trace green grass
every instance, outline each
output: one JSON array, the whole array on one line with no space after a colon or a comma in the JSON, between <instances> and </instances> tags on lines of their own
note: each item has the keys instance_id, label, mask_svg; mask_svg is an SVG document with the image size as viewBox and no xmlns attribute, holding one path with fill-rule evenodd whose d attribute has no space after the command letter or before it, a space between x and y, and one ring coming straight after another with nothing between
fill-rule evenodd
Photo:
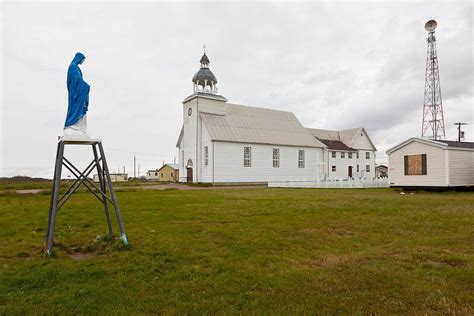
<instances>
[{"instance_id":1,"label":"green grass","mask_svg":"<svg viewBox=\"0 0 474 316\"><path fill-rule=\"evenodd\" d=\"M474 193L421 193L401 195L397 191L386 189L362 190L331 190L254 188L245 190L151 191L121 192L117 194L130 244L126 249L116 240L104 237L107 228L102 208L92 195L84 193L74 195L60 212L57 220L55 258L46 258L43 245L49 200L49 195L19 195L8 192L0 196L0 315L7 314L114 314L262 314L474 314Z\"/></svg>"}]
</instances>

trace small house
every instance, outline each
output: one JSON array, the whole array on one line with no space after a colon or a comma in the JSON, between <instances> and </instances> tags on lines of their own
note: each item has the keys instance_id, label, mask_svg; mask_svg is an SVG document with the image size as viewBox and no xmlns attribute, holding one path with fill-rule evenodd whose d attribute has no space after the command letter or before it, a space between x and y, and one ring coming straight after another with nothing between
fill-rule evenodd
<instances>
[{"instance_id":1,"label":"small house","mask_svg":"<svg viewBox=\"0 0 474 316\"><path fill-rule=\"evenodd\" d=\"M386 151L389 158L389 182L391 187L416 188L470 187L474 187L474 142L464 142L441 140L432 140L417 138L411 138Z\"/></svg>"},{"instance_id":2,"label":"small house","mask_svg":"<svg viewBox=\"0 0 474 316\"><path fill-rule=\"evenodd\" d=\"M384 165L376 165L375 169L376 175L377 178L386 177L388 176L388 167Z\"/></svg>"},{"instance_id":3,"label":"small house","mask_svg":"<svg viewBox=\"0 0 474 316\"><path fill-rule=\"evenodd\" d=\"M128 174L126 173L111 173L110 176L111 182L124 182L128 181ZM93 182L99 183L99 179L98 174L94 174L93 177Z\"/></svg>"},{"instance_id":4,"label":"small house","mask_svg":"<svg viewBox=\"0 0 474 316\"><path fill-rule=\"evenodd\" d=\"M158 170L158 181L174 182L178 182L179 178L179 165L177 164L166 163L159 169Z\"/></svg>"}]
</instances>

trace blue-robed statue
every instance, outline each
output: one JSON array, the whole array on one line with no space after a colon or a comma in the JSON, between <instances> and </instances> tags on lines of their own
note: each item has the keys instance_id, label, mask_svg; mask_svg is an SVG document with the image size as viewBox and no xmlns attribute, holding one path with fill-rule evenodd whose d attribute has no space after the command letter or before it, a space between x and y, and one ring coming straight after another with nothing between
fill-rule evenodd
<instances>
[{"instance_id":1,"label":"blue-robed statue","mask_svg":"<svg viewBox=\"0 0 474 316\"><path fill-rule=\"evenodd\" d=\"M87 125L86 114L88 110L89 100L89 94L90 88L89 84L84 81L79 65L83 63L86 57L82 53L78 52L73 59L68 69L67 76L68 102L68 108L66 120L65 122L64 133L66 137L88 137L87 130Z\"/></svg>"}]
</instances>

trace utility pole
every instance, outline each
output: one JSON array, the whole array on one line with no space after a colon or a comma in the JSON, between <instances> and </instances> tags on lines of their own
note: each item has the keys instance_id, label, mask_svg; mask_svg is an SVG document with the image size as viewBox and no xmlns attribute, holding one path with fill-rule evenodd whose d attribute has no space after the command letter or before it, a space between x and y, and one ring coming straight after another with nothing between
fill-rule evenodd
<instances>
[{"instance_id":1,"label":"utility pole","mask_svg":"<svg viewBox=\"0 0 474 316\"><path fill-rule=\"evenodd\" d=\"M134 178L136 178L136 157L134 154Z\"/></svg>"},{"instance_id":2,"label":"utility pole","mask_svg":"<svg viewBox=\"0 0 474 316\"><path fill-rule=\"evenodd\" d=\"M461 131L461 126L465 125L469 125L466 123L462 122L458 122L453 124L459 126L457 127L458 131L458 142L462 141L461 140L461 138L464 138L464 133L465 132Z\"/></svg>"}]
</instances>

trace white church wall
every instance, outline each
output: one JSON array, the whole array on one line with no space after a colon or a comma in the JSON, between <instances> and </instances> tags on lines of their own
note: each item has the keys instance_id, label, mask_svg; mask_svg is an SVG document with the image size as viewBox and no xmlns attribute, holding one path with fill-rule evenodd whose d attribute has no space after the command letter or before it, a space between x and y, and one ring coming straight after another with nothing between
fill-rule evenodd
<instances>
[{"instance_id":1,"label":"white church wall","mask_svg":"<svg viewBox=\"0 0 474 316\"><path fill-rule=\"evenodd\" d=\"M317 163L322 161L322 156L323 152L322 148L296 147L258 144L253 144L222 142L214 141L214 182L262 182L288 180L317 180ZM280 148L280 166L274 169L272 157L273 148ZM251 167L244 167L244 147L251 147ZM305 150L305 168L298 168L298 150ZM320 177L322 177L322 169L320 166Z\"/></svg>"},{"instance_id":2,"label":"white church wall","mask_svg":"<svg viewBox=\"0 0 474 316\"><path fill-rule=\"evenodd\" d=\"M368 150L372 151L374 149L371 143L368 138L368 137L364 131L360 131L355 137L352 142L351 147L355 149L362 150Z\"/></svg>"},{"instance_id":3,"label":"white church wall","mask_svg":"<svg viewBox=\"0 0 474 316\"><path fill-rule=\"evenodd\" d=\"M200 165L199 172L199 177L196 181L209 183L212 182L212 178L213 174L212 175L213 157L213 144L210 136L205 126L201 124L201 141L200 148L201 146L199 164ZM206 146L207 148L207 165L206 162ZM199 121L202 123L202 120Z\"/></svg>"},{"instance_id":4,"label":"white church wall","mask_svg":"<svg viewBox=\"0 0 474 316\"><path fill-rule=\"evenodd\" d=\"M193 164L193 180L196 176L195 172L196 158L196 137L197 115L196 104L192 102L185 102L183 105L183 115L184 129L183 138L181 142L180 165L180 171L179 175L180 179L180 182L186 182L187 176L187 171L186 167L189 160L191 160ZM182 161L183 155L182 151L184 151L184 167ZM191 116L188 115L190 108L191 110Z\"/></svg>"}]
</instances>

